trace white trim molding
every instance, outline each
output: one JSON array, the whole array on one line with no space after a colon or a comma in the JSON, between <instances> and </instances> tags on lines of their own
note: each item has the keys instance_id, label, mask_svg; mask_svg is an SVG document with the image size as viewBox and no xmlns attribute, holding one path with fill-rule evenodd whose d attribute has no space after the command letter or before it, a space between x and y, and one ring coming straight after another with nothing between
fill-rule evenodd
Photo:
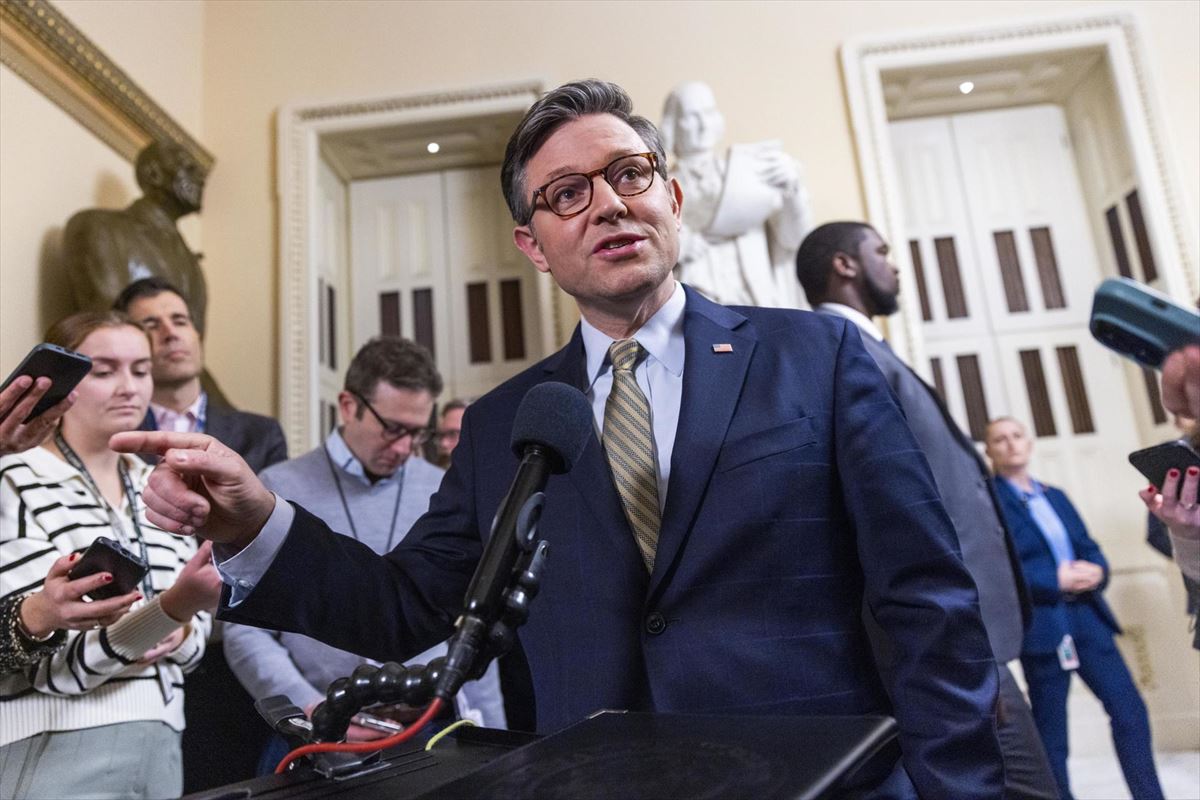
<instances>
[{"instance_id":1,"label":"white trim molding","mask_svg":"<svg viewBox=\"0 0 1200 800\"><path fill-rule=\"evenodd\" d=\"M302 452L312 446L319 436L318 357L317 337L319 316L315 256L315 232L321 218L316 207L320 136L333 132L525 111L543 92L540 80L370 99L284 106L279 110L277 121L277 174L280 294L279 308L280 388L279 418L293 452ZM551 304L543 311L557 326L558 304Z\"/></svg>"},{"instance_id":2,"label":"white trim molding","mask_svg":"<svg viewBox=\"0 0 1200 800\"><path fill-rule=\"evenodd\" d=\"M1194 218L1179 184L1176 159L1164 121L1137 14L1133 10L1093 11L924 32L855 37L843 45L840 55L869 221L893 242L906 242L897 170L890 144L881 73L895 69L1053 51L1101 48L1112 72L1120 108L1133 157L1139 194L1146 208L1147 222L1155 252L1163 255L1159 266L1167 293L1189 305L1197 297L1197 245ZM920 315L916 292L902 293L900 318L892 328L892 345L923 374L928 373L920 329ZM895 246L895 258L907 285L916 285L907 247Z\"/></svg>"}]
</instances>

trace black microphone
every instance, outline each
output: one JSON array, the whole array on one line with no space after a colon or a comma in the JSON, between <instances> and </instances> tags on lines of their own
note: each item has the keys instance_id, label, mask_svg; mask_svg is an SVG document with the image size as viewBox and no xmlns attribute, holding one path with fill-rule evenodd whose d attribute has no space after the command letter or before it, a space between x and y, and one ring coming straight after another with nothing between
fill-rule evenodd
<instances>
[{"instance_id":1,"label":"black microphone","mask_svg":"<svg viewBox=\"0 0 1200 800\"><path fill-rule=\"evenodd\" d=\"M504 610L504 596L521 553L531 549L544 499L543 491L550 475L568 472L581 456L591 434L593 419L591 405L578 389L563 383L550 382L536 385L527 392L517 410L511 438L513 452L522 459L515 477L494 518L489 540L467 591L462 614L456 624L456 633L451 637L435 694L448 701L472 673L489 627L499 619Z\"/></svg>"}]
</instances>

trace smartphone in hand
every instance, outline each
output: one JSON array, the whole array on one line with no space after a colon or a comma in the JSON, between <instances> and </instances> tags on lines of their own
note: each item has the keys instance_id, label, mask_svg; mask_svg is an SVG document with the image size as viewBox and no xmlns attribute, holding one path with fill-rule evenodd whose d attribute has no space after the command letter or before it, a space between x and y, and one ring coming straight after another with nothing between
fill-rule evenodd
<instances>
[{"instance_id":1,"label":"smartphone in hand","mask_svg":"<svg viewBox=\"0 0 1200 800\"><path fill-rule=\"evenodd\" d=\"M52 385L23 422L27 423L63 400L91 370L92 360L86 356L52 344L43 343L34 347L11 374L5 380L0 389L6 388L19 376L28 375L33 378L48 377L52 380Z\"/></svg>"},{"instance_id":2,"label":"smartphone in hand","mask_svg":"<svg viewBox=\"0 0 1200 800\"><path fill-rule=\"evenodd\" d=\"M113 581L93 591L87 596L94 601L127 594L134 589L149 570L149 565L141 558L128 550L115 541L106 537L98 537L88 548L83 555L70 571L68 577L72 580L102 572L109 572L113 577Z\"/></svg>"},{"instance_id":3,"label":"smartphone in hand","mask_svg":"<svg viewBox=\"0 0 1200 800\"><path fill-rule=\"evenodd\" d=\"M1176 439L1130 453L1128 457L1131 464L1149 480L1151 484L1161 490L1167 473L1172 468L1179 470L1182 475L1190 467L1200 467L1200 454L1185 439Z\"/></svg>"},{"instance_id":4,"label":"smartphone in hand","mask_svg":"<svg viewBox=\"0 0 1200 800\"><path fill-rule=\"evenodd\" d=\"M1197 310L1185 307L1158 291L1127 278L1112 278L1102 282L1095 292L1089 327L1094 339L1120 354L1151 368L1159 368L1169 353L1186 345L1200 343L1200 314Z\"/></svg>"}]
</instances>

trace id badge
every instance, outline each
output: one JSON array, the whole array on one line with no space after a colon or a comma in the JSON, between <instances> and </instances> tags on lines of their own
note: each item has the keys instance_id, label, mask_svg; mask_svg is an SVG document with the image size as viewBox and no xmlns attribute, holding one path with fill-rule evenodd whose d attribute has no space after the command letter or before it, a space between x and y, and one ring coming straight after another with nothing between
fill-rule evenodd
<instances>
[{"instance_id":1,"label":"id badge","mask_svg":"<svg viewBox=\"0 0 1200 800\"><path fill-rule=\"evenodd\" d=\"M1061 668L1065 671L1072 671L1078 669L1080 664L1077 652L1071 634L1065 634L1056 651Z\"/></svg>"}]
</instances>

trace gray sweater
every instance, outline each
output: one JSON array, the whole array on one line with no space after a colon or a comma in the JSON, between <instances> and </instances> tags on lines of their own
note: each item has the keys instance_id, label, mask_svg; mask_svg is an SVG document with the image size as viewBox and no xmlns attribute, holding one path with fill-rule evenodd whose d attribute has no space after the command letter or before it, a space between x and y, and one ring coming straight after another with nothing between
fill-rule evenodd
<instances>
[{"instance_id":1,"label":"gray sweater","mask_svg":"<svg viewBox=\"0 0 1200 800\"><path fill-rule=\"evenodd\" d=\"M430 497L439 487L444 471L415 456L393 475L372 485L361 473L361 469L339 436L335 431L323 445L299 457L263 470L260 476L266 486L281 497L298 503L338 532L349 537L353 534L324 448L329 448L340 485L353 517L353 528L359 540L380 554L398 543L427 509ZM348 675L360 664L377 662L327 645L303 635L230 624L225 629L225 656L232 670L255 700L282 693L303 709L323 699L327 687L335 678ZM494 661L481 679L464 685L457 698L458 716L489 727L506 727L497 669ZM446 652L442 643L409 661L420 665ZM398 508L396 486L403 486ZM389 527L395 511L395 533Z\"/></svg>"}]
</instances>

